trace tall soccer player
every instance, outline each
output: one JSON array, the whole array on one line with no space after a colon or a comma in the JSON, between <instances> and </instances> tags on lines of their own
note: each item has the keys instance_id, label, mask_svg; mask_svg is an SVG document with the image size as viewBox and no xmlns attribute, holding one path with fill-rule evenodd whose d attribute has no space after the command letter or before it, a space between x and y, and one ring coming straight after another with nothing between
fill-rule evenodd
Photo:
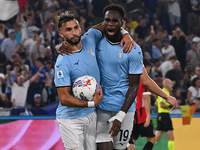
<instances>
[{"instance_id":1,"label":"tall soccer player","mask_svg":"<svg viewBox=\"0 0 200 150\"><path fill-rule=\"evenodd\" d=\"M131 123L129 122L133 121L134 114L135 106L134 98L136 97L139 83L140 80L150 91L161 96L175 108L177 108L177 102L175 98L168 95L163 91L150 79L145 70L143 66L141 53L141 49L136 43L136 49L132 49L130 53L126 54L122 52L119 47L119 43L121 36L120 32L119 27L122 23L124 15L124 9L120 5L112 4L104 7L104 20L105 36L102 38L97 47L97 59L100 70L101 83L104 95L103 99L98 106L97 111L97 136L98 150L126 149L127 144L131 134L133 122ZM140 74L141 68L143 73L144 74ZM108 126L105 125L107 121Z\"/></svg>"},{"instance_id":2,"label":"tall soccer player","mask_svg":"<svg viewBox=\"0 0 200 150\"><path fill-rule=\"evenodd\" d=\"M120 43L122 36L120 32L125 14L124 8L119 5L112 4L104 7L104 22L105 34L99 43L97 47L97 59L100 70L101 83L104 95L104 98L98 106L97 111L97 138L98 150L102 150L125 149L129 139L132 130L135 108L135 99L139 86L140 76L143 72L143 57L142 52L140 47L136 43L136 49L132 49L131 53L123 53L123 49L120 47ZM106 124L108 120L108 124Z\"/></svg>"}]
</instances>

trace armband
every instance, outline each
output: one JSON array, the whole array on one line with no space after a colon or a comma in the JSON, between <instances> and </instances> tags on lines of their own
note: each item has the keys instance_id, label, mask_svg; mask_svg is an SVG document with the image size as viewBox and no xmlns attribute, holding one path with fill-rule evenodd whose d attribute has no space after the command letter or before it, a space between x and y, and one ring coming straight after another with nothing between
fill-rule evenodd
<instances>
[{"instance_id":1,"label":"armband","mask_svg":"<svg viewBox=\"0 0 200 150\"><path fill-rule=\"evenodd\" d=\"M122 122L126 114L124 111L119 111L116 115L116 119L120 121L121 122Z\"/></svg>"},{"instance_id":2,"label":"armband","mask_svg":"<svg viewBox=\"0 0 200 150\"><path fill-rule=\"evenodd\" d=\"M88 107L91 108L95 107L95 105L94 101L88 101Z\"/></svg>"},{"instance_id":3,"label":"armband","mask_svg":"<svg viewBox=\"0 0 200 150\"><path fill-rule=\"evenodd\" d=\"M120 121L121 122L122 122L126 114L124 111L119 111L116 115L108 120L108 122L111 122L115 120L116 119Z\"/></svg>"},{"instance_id":4,"label":"armband","mask_svg":"<svg viewBox=\"0 0 200 150\"><path fill-rule=\"evenodd\" d=\"M126 34L129 34L129 32L122 28L121 27L121 32L122 36Z\"/></svg>"}]
</instances>

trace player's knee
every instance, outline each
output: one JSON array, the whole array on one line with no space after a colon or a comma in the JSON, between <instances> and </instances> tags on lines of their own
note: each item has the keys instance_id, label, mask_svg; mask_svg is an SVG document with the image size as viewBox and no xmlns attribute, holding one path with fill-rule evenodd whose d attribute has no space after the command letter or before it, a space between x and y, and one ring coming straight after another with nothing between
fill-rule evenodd
<instances>
[{"instance_id":1,"label":"player's knee","mask_svg":"<svg viewBox=\"0 0 200 150\"><path fill-rule=\"evenodd\" d=\"M155 139L157 143L160 139L162 137L160 136L162 135L156 135Z\"/></svg>"},{"instance_id":2,"label":"player's knee","mask_svg":"<svg viewBox=\"0 0 200 150\"><path fill-rule=\"evenodd\" d=\"M148 141L154 144L155 144L156 140L156 138L155 137L152 137L148 138Z\"/></svg>"},{"instance_id":3,"label":"player's knee","mask_svg":"<svg viewBox=\"0 0 200 150\"><path fill-rule=\"evenodd\" d=\"M174 141L174 136L173 131L169 131L167 132L168 138L170 141Z\"/></svg>"},{"instance_id":4,"label":"player's knee","mask_svg":"<svg viewBox=\"0 0 200 150\"><path fill-rule=\"evenodd\" d=\"M169 140L170 141L174 141L174 137L170 137Z\"/></svg>"},{"instance_id":5,"label":"player's knee","mask_svg":"<svg viewBox=\"0 0 200 150\"><path fill-rule=\"evenodd\" d=\"M155 142L155 143L159 142L160 138L156 137Z\"/></svg>"}]
</instances>

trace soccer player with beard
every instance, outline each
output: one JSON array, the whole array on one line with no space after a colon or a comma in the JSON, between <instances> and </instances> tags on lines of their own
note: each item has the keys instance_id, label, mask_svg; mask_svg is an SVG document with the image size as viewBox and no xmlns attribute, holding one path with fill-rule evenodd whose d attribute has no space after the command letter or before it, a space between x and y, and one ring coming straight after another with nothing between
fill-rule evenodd
<instances>
[{"instance_id":1,"label":"soccer player with beard","mask_svg":"<svg viewBox=\"0 0 200 150\"><path fill-rule=\"evenodd\" d=\"M167 102L171 104L174 109L178 107L176 99L173 97L168 95L158 87L148 75L143 65L143 59L141 49L136 43L136 49L132 49L131 53L123 53L122 49L119 44L121 37L120 29L125 12L123 8L120 5L112 4L104 7L104 22L105 34L99 43L97 47L97 52L96 52L98 64L99 66L101 83L104 95L103 99L100 103L97 108L97 137L96 141L98 144L97 149L100 150L126 149L126 146L130 137L131 132L133 123L135 108L135 103L134 101L137 94L138 89L140 80L144 86L145 86L152 92L164 98Z\"/></svg>"},{"instance_id":2,"label":"soccer player with beard","mask_svg":"<svg viewBox=\"0 0 200 150\"><path fill-rule=\"evenodd\" d=\"M136 49L132 49L131 53L123 53L123 49L120 47L120 43L122 36L120 30L123 23L123 19L125 15L125 9L119 5L113 4L104 8L104 22L105 36L103 36L97 47L97 59L100 71L101 83L104 95L103 99L98 106L97 111L97 137L96 141L98 145L98 150L102 150L125 149L129 139L132 130L135 108L135 99L139 86L140 76L143 72L143 57L142 52L140 47L136 43ZM109 119L109 121L106 126L106 124Z\"/></svg>"},{"instance_id":3,"label":"soccer player with beard","mask_svg":"<svg viewBox=\"0 0 200 150\"><path fill-rule=\"evenodd\" d=\"M95 50L97 43L100 39L102 35L100 31L95 29L90 29L85 36L81 38L81 30L80 26L78 22L70 12L64 12L59 17L58 26L59 30L59 34L64 40L67 45L74 51L74 55L58 55L55 66L55 77L54 81L56 86L59 98L60 101L56 111L56 118L60 132L62 141L63 141L65 149L96 150L96 146L95 142L96 136L96 111L95 107L99 104L103 97L101 86L97 89L94 97L92 102L83 101L73 96L71 91L73 83L77 78L81 76L88 75L93 76L100 83L100 74L95 55Z\"/></svg>"}]
</instances>

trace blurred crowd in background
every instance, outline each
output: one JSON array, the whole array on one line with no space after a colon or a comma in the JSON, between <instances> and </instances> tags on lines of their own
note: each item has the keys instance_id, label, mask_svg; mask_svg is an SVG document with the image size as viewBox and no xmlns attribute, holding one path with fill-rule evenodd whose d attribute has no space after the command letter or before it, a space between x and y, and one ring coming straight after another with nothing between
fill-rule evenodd
<instances>
[{"instance_id":1,"label":"blurred crowd in background","mask_svg":"<svg viewBox=\"0 0 200 150\"><path fill-rule=\"evenodd\" d=\"M6 21L0 21L0 107L5 108L21 108L26 109L38 107L44 107L50 105L58 100L56 89L53 82L54 76L54 65L57 54L55 48L56 45L62 42L62 38L58 36L57 23L58 15L65 10L69 10L73 11L80 23L83 34L92 26L103 21L103 8L110 3L117 3L124 7L126 11L126 25L125 29L129 32L132 37L141 47L143 51L144 58L150 60L152 64L152 68L150 76L161 88L163 79L168 78L172 80L174 84L172 95L177 98L179 105L190 105L194 104L200 106L200 0L36 0L38 1L31 0L21 9L19 14ZM152 98L152 107L157 96L153 95Z\"/></svg>"}]
</instances>

